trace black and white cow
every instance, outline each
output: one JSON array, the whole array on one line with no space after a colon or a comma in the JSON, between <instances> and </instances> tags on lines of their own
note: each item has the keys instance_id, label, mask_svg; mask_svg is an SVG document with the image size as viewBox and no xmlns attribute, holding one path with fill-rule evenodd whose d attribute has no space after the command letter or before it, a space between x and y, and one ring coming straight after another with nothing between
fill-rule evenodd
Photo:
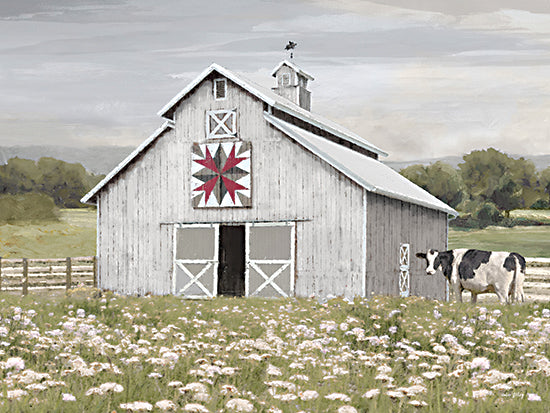
<instances>
[{"instance_id":1,"label":"black and white cow","mask_svg":"<svg viewBox=\"0 0 550 413\"><path fill-rule=\"evenodd\" d=\"M467 290L471 292L471 300L473 304L477 301L477 295L481 293L495 292L501 302L524 301L523 284L525 277L526 262L524 257L517 253L484 251L472 249L458 249L442 252L431 249L426 253L417 253L416 257L427 260L426 274L433 275L439 268L448 280L458 300L462 302L462 291Z\"/></svg>"}]
</instances>

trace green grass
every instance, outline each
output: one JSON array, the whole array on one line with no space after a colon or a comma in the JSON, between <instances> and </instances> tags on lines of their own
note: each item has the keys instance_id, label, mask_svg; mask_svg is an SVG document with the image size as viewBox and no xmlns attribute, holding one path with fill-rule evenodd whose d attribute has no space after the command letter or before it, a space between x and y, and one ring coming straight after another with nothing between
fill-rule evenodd
<instances>
[{"instance_id":1,"label":"green grass","mask_svg":"<svg viewBox=\"0 0 550 413\"><path fill-rule=\"evenodd\" d=\"M155 405L160 400L170 400L180 412L191 403L199 403L210 412L233 412L228 407L229 400L237 397L249 401L257 412L336 412L345 405L352 406L359 412L416 412L410 401L425 402L422 412L545 412L550 401L547 354L550 348L547 338L550 330L549 303L508 306L490 304L480 307L460 303L444 303L416 298L374 297L368 301L349 303L337 298L322 305L314 300L298 299L274 300L227 298L193 301L172 297L124 297L107 294L101 298L81 289L70 296L48 297L33 294L24 298L0 294L0 334L2 338L2 363L13 357L22 357L26 369L49 374L49 378L30 379L4 364L0 370L0 411L67 412L124 412L120 404L142 401ZM88 390L110 382L123 386L122 392L86 396ZM205 390L201 397L182 388L189 383L203 383ZM8 390L25 390L21 398L8 400ZM317 392L315 399L304 401L302 391ZM478 390L491 391L486 399L475 399ZM347 400L329 400L326 396L342 393ZM363 394L377 388L381 393L369 399ZM527 401L528 394L539 395L543 401ZM475 364L477 360L489 365L490 373ZM400 389L402 393L416 390L417 394L396 396L395 391ZM61 401L64 393L75 397L77 401ZM279 399L284 395L292 400Z\"/></svg>"},{"instance_id":2,"label":"green grass","mask_svg":"<svg viewBox=\"0 0 550 413\"><path fill-rule=\"evenodd\" d=\"M545 257L550 258L550 226L538 226L534 227L515 227L511 228L495 227L489 227L482 230L463 230L450 228L449 233L449 249L460 248L472 248L485 250L502 251L510 251L517 252L527 257Z\"/></svg>"},{"instance_id":3,"label":"green grass","mask_svg":"<svg viewBox=\"0 0 550 413\"><path fill-rule=\"evenodd\" d=\"M0 256L4 258L61 258L71 256L90 256L96 254L96 211L89 209L65 209L60 211L60 222L26 223L0 225Z\"/></svg>"}]
</instances>

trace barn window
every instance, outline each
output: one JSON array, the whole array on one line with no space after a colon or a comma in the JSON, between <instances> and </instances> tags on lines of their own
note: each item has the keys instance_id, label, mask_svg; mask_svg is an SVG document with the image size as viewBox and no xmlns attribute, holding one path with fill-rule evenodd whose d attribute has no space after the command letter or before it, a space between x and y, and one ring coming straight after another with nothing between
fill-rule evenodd
<instances>
[{"instance_id":1,"label":"barn window","mask_svg":"<svg viewBox=\"0 0 550 413\"><path fill-rule=\"evenodd\" d=\"M227 83L226 79L222 78L218 79L214 79L214 95L216 100L224 100L226 97L227 87Z\"/></svg>"},{"instance_id":2,"label":"barn window","mask_svg":"<svg viewBox=\"0 0 550 413\"><path fill-rule=\"evenodd\" d=\"M207 111L206 124L207 138L212 138L235 137L236 133L236 111L220 110L216 110L214 111Z\"/></svg>"},{"instance_id":3,"label":"barn window","mask_svg":"<svg viewBox=\"0 0 550 413\"><path fill-rule=\"evenodd\" d=\"M282 73L279 78L279 82L280 86L284 86L283 87L291 85L290 84L290 73Z\"/></svg>"}]
</instances>

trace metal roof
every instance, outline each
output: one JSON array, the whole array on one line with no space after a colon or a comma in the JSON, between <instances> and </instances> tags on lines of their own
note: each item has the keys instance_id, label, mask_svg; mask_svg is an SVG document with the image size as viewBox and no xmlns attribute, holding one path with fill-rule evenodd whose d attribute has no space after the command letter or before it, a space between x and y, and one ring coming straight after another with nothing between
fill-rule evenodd
<instances>
[{"instance_id":1,"label":"metal roof","mask_svg":"<svg viewBox=\"0 0 550 413\"><path fill-rule=\"evenodd\" d=\"M173 128L173 122L167 121L151 135L139 146L131 153L114 169L79 201L83 203L89 203L96 194L112 179L119 173L143 151L148 147L159 137L166 131Z\"/></svg>"},{"instance_id":2,"label":"metal roof","mask_svg":"<svg viewBox=\"0 0 550 413\"><path fill-rule=\"evenodd\" d=\"M388 154L382 150L355 133L319 115L304 109L287 99L262 86L256 84L240 75L237 75L229 70L219 65L214 63L201 73L159 111L157 115L173 120L173 114L178 103L208 76L215 71L229 79L272 107L289 114L301 120L311 124L336 136L382 156L387 156Z\"/></svg>"},{"instance_id":3,"label":"metal roof","mask_svg":"<svg viewBox=\"0 0 550 413\"><path fill-rule=\"evenodd\" d=\"M454 216L458 216L458 212L409 180L379 161L307 131L264 112L265 119L276 128L325 161L366 189L371 192L441 211Z\"/></svg>"},{"instance_id":4,"label":"metal roof","mask_svg":"<svg viewBox=\"0 0 550 413\"><path fill-rule=\"evenodd\" d=\"M283 60L275 67L271 74L273 76L275 76L277 71L284 65L288 66L298 73L307 78L310 80L314 80L313 76L306 72L302 69L293 63L287 60Z\"/></svg>"}]
</instances>

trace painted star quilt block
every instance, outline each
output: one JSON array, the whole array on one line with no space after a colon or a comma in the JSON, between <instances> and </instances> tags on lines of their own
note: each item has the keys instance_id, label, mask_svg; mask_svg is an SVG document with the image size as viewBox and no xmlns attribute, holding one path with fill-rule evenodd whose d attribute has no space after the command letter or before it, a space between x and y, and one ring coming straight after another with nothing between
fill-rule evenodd
<instances>
[{"instance_id":1,"label":"painted star quilt block","mask_svg":"<svg viewBox=\"0 0 550 413\"><path fill-rule=\"evenodd\" d=\"M191 181L193 208L221 207L251 207L251 142L225 142L204 144L194 143L192 151Z\"/></svg>"}]
</instances>

